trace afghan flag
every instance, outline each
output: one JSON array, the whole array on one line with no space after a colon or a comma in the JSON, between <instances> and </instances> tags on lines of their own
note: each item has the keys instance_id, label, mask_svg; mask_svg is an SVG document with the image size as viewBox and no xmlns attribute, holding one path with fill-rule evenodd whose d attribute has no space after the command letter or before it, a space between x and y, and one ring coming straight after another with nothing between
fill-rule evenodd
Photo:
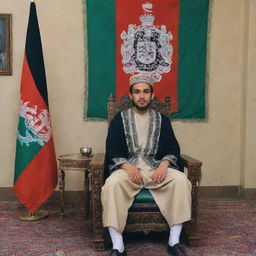
<instances>
[{"instance_id":1,"label":"afghan flag","mask_svg":"<svg viewBox=\"0 0 256 256\"><path fill-rule=\"evenodd\" d=\"M26 38L25 53L22 73L20 93L19 120L16 147L15 176L14 179L14 189L17 196L26 208L32 213L36 211L41 205L53 192L57 183L57 167L50 118L48 102L47 86L45 72L42 48L35 3L30 3L30 12Z\"/></svg>"},{"instance_id":2,"label":"afghan flag","mask_svg":"<svg viewBox=\"0 0 256 256\"><path fill-rule=\"evenodd\" d=\"M107 118L107 99L111 93L115 95L117 100L129 92L128 84L129 78L132 74L141 73L149 74L155 79L154 88L155 95L163 102L166 96L171 96L173 118L180 119L204 119L206 115L205 110L207 37L209 0L152 0L148 1L142 0L86 0L85 13L87 21L87 35L88 77L86 93L85 118Z\"/></svg>"}]
</instances>

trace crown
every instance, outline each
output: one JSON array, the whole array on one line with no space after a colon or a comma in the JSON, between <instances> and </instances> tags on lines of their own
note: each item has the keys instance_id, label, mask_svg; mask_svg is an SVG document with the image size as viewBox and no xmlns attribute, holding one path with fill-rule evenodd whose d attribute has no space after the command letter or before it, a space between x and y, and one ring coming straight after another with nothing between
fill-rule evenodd
<instances>
[{"instance_id":1,"label":"crown","mask_svg":"<svg viewBox=\"0 0 256 256\"><path fill-rule=\"evenodd\" d=\"M155 18L152 14L142 14L144 15L140 16L140 18L139 18L142 24L142 25L147 26L153 26L153 25Z\"/></svg>"},{"instance_id":2,"label":"crown","mask_svg":"<svg viewBox=\"0 0 256 256\"><path fill-rule=\"evenodd\" d=\"M129 79L129 86L131 86L137 83L146 83L152 86L153 86L153 81L151 77L152 76L150 76L146 74L134 74L136 75L132 75Z\"/></svg>"}]
</instances>

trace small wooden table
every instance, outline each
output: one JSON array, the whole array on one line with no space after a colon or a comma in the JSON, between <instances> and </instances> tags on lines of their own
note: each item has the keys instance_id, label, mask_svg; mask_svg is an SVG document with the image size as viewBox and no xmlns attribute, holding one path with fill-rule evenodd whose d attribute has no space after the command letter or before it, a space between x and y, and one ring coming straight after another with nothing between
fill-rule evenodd
<instances>
[{"instance_id":1,"label":"small wooden table","mask_svg":"<svg viewBox=\"0 0 256 256\"><path fill-rule=\"evenodd\" d=\"M58 158L58 167L60 196L61 202L60 209L60 213L62 220L64 217L64 202L65 180L65 171L80 171L84 172L84 181L85 203L85 214L86 218L88 217L90 205L89 184L89 179L90 169L89 169L92 156L93 155L89 156L78 154L69 154L65 155L60 155Z\"/></svg>"}]
</instances>

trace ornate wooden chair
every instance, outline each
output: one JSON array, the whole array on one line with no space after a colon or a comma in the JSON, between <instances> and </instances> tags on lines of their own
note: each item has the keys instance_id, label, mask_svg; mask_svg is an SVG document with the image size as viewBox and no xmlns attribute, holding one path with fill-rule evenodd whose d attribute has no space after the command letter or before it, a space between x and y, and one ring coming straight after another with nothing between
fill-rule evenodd
<instances>
[{"instance_id":1,"label":"ornate wooden chair","mask_svg":"<svg viewBox=\"0 0 256 256\"><path fill-rule=\"evenodd\" d=\"M162 231L169 230L169 226L161 214L150 193L147 189L142 189L142 191L136 196L132 206L129 210L127 224L125 230L127 232L141 231L147 234L152 231ZM93 235L94 245L96 250L105 250L109 240L108 235L102 224L101 188L104 183L104 154L95 154L92 160L91 165L93 213ZM187 239L188 245L192 246L196 246L199 239L198 230L198 191L201 178L201 170L202 162L186 155L182 155L182 162L185 168L185 172L192 185L192 219L184 224L184 228ZM108 100L108 120L110 121L117 112L132 107L132 102L128 96L123 96L119 102L115 102L115 100L111 95ZM170 97L166 97L165 102L161 103L155 96L150 107L170 117L171 111L171 106Z\"/></svg>"}]
</instances>

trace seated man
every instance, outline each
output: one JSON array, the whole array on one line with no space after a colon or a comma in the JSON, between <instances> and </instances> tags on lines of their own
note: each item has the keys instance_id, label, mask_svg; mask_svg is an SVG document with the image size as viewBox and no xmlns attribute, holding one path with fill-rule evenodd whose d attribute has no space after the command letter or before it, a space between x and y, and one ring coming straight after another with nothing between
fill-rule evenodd
<instances>
[{"instance_id":1,"label":"seated man","mask_svg":"<svg viewBox=\"0 0 256 256\"><path fill-rule=\"evenodd\" d=\"M162 214L170 226L170 235L167 250L170 255L177 256L182 256L186 255L179 243L179 239L182 227L182 223L191 219L191 184L186 175L178 170L178 164L180 156L180 149L171 126L170 121L167 117L149 108L153 95L153 84L151 78L144 74L138 74L130 77L129 84L130 98L133 100L134 107L119 113L112 120L109 128L106 143L105 176L106 180L102 190L101 198L103 207L103 223L104 227L108 227L113 246L110 256L125 256L127 253L124 247L122 233L125 227L128 214L128 210L132 204L135 196L143 187L149 189Z\"/></svg>"}]
</instances>

